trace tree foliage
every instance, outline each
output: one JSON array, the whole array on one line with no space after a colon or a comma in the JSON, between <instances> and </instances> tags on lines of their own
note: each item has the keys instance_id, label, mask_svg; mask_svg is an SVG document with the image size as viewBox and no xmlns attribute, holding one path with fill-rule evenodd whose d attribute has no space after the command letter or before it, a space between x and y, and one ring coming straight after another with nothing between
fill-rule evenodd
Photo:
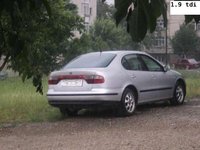
<instances>
[{"instance_id":1,"label":"tree foliage","mask_svg":"<svg viewBox=\"0 0 200 150\"><path fill-rule=\"evenodd\" d=\"M63 61L64 57L68 51L68 49L73 41L74 35L74 30L81 31L83 28L82 20L77 14L76 7L68 1L61 0L55 1L52 0L47 3L45 0L41 1L36 0L26 1L17 0L9 1L4 0L5 5L1 5L0 22L0 58L5 58L4 63L0 65L4 65L5 62L9 64L9 67L16 71L21 75L23 80L27 79L32 78L34 86L36 86L38 92L42 92L42 86L41 82L43 74L47 74L51 71L58 67L58 61ZM49 14L47 10L51 12Z\"/></svg>"},{"instance_id":2,"label":"tree foliage","mask_svg":"<svg viewBox=\"0 0 200 150\"><path fill-rule=\"evenodd\" d=\"M102 1L101 0L97 0L97 17L98 19L102 18L106 19L105 18L109 19L113 19L114 17L115 9L113 5L109 5L106 3L102 3Z\"/></svg>"},{"instance_id":3,"label":"tree foliage","mask_svg":"<svg viewBox=\"0 0 200 150\"><path fill-rule=\"evenodd\" d=\"M93 51L112 50L116 50L120 49L124 50L131 49L138 49L140 48L140 44L133 42L130 36L125 30L123 24L120 24L117 28L113 18L115 8L105 3L102 3L101 0L98 0L97 7L97 19L94 23L90 28L88 32L83 33L79 39L74 40L73 44L71 46L69 51L70 55L64 57L68 58L68 60L82 53Z\"/></svg>"},{"instance_id":4,"label":"tree foliage","mask_svg":"<svg viewBox=\"0 0 200 150\"><path fill-rule=\"evenodd\" d=\"M166 10L167 12L167 6L165 2L165 0L125 0L127 1L121 0L115 0L115 7L117 10L115 14L116 23L119 24L122 19L126 17L127 25L127 30L130 34L133 40L134 41L139 42L143 40L148 30L151 33L155 30L156 26L156 21L158 17L163 16L165 25L166 27L167 21L167 15Z\"/></svg>"},{"instance_id":5,"label":"tree foliage","mask_svg":"<svg viewBox=\"0 0 200 150\"><path fill-rule=\"evenodd\" d=\"M51 13L50 8L48 2L45 0L41 1L33 0L22 1L18 0L1 0L0 3L0 59L2 55L6 56L4 63L0 66L0 70L2 70L11 55L11 52L15 55L21 51L21 48L23 44L22 40L19 37L19 30L22 26L21 21L23 21L23 17L26 13L27 12L31 12L36 13L42 7L46 6L46 10L48 10L49 16Z\"/></svg>"},{"instance_id":6,"label":"tree foliage","mask_svg":"<svg viewBox=\"0 0 200 150\"><path fill-rule=\"evenodd\" d=\"M200 46L200 39L197 34L196 31L195 31L193 26L189 25L183 25L179 28L181 29L177 31L171 41L172 42L172 46L174 50L174 53L177 54L187 55L189 53L198 51Z\"/></svg>"},{"instance_id":7,"label":"tree foliage","mask_svg":"<svg viewBox=\"0 0 200 150\"><path fill-rule=\"evenodd\" d=\"M130 34L133 40L134 41L139 42L143 40L148 31L151 33L155 31L157 18L161 16L162 15L164 19L164 24L166 28L167 24L167 5L165 1L166 0L115 0L115 7L117 10L115 14L116 23L118 24L125 18L126 18L127 24L127 30ZM197 24L200 20L200 15L186 15L185 18L185 22L188 23L192 21L194 19Z\"/></svg>"},{"instance_id":8,"label":"tree foliage","mask_svg":"<svg viewBox=\"0 0 200 150\"><path fill-rule=\"evenodd\" d=\"M134 49L138 49L140 45L132 41L131 37L126 32L123 28L124 27L120 26L116 27L115 23L113 20L109 19L105 19L101 18L102 19L97 19L94 24L91 28L89 32L90 44L91 50L95 51L108 50L117 50L122 49L120 50Z\"/></svg>"}]
</instances>

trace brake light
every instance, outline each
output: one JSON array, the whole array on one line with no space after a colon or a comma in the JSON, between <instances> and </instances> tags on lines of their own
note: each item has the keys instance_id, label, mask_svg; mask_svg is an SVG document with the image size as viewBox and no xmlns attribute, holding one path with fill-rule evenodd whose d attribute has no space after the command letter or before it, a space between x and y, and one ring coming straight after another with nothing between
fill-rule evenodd
<instances>
[{"instance_id":1,"label":"brake light","mask_svg":"<svg viewBox=\"0 0 200 150\"><path fill-rule=\"evenodd\" d=\"M58 84L61 80L70 79L68 80L72 79L72 80L76 79L80 79L84 80L89 84L100 84L105 82L104 77L99 75L62 75L58 76L53 76L49 77L48 84L50 85L54 85Z\"/></svg>"},{"instance_id":2,"label":"brake light","mask_svg":"<svg viewBox=\"0 0 200 150\"><path fill-rule=\"evenodd\" d=\"M105 81L103 76L97 75L92 75L88 76L85 76L85 79L88 84L100 84L105 82L103 81Z\"/></svg>"},{"instance_id":3,"label":"brake light","mask_svg":"<svg viewBox=\"0 0 200 150\"><path fill-rule=\"evenodd\" d=\"M50 85L54 85L58 83L59 82L59 78L57 77L49 77L48 84Z\"/></svg>"}]
</instances>

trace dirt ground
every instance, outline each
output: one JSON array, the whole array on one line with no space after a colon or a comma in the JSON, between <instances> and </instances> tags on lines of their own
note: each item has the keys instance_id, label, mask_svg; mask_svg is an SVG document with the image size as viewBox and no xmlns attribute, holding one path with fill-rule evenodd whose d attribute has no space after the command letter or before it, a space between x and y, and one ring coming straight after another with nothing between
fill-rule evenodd
<instances>
[{"instance_id":1,"label":"dirt ground","mask_svg":"<svg viewBox=\"0 0 200 150\"><path fill-rule=\"evenodd\" d=\"M136 114L130 117L121 118L119 117L115 117L111 111L103 111L87 112L83 113L77 117L66 118L60 121L53 122L21 124L14 127L7 126L0 128L0 149L3 150L178 150L200 150L200 100L194 99L181 106L173 107L167 104L157 104L141 106L138 108Z\"/></svg>"}]
</instances>

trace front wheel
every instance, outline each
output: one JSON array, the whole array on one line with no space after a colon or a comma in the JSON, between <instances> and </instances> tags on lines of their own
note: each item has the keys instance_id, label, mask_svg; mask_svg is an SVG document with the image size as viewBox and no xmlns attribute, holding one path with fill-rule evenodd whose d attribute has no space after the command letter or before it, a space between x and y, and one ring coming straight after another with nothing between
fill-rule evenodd
<instances>
[{"instance_id":1,"label":"front wheel","mask_svg":"<svg viewBox=\"0 0 200 150\"><path fill-rule=\"evenodd\" d=\"M124 90L121 100L120 109L122 115L125 116L129 116L133 114L136 108L136 93L132 90L127 88L127 89Z\"/></svg>"},{"instance_id":2,"label":"front wheel","mask_svg":"<svg viewBox=\"0 0 200 150\"><path fill-rule=\"evenodd\" d=\"M178 105L183 104L185 97L186 93L185 92L184 86L180 83L177 83L174 90L174 94L172 100L171 98L170 103L174 105Z\"/></svg>"}]
</instances>

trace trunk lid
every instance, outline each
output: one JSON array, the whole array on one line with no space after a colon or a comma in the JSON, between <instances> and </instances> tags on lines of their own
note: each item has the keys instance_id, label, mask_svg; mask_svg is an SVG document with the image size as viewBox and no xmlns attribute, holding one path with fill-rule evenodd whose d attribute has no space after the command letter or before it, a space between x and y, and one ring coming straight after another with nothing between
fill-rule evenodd
<instances>
[{"instance_id":1,"label":"trunk lid","mask_svg":"<svg viewBox=\"0 0 200 150\"><path fill-rule=\"evenodd\" d=\"M100 84L104 82L104 77L98 74L95 67L95 70L91 69L70 69L58 71L53 72L50 76L49 79L49 87L53 88L55 90L53 91L64 92L78 92L91 91L94 84ZM97 69L100 70L102 69Z\"/></svg>"}]
</instances>

